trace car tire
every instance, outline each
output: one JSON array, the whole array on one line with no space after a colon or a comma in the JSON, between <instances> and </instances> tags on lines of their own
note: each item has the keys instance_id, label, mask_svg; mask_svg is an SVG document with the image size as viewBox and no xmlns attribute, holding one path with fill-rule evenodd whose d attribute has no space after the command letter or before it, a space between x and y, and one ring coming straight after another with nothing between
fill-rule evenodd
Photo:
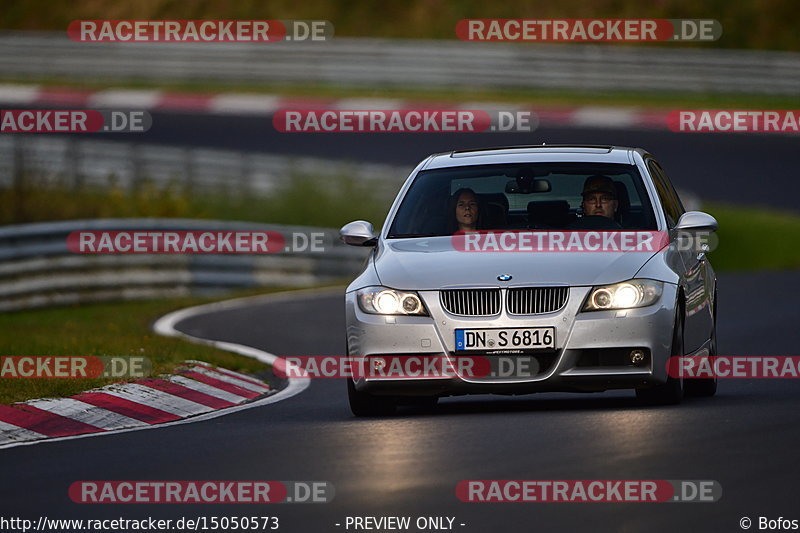
<instances>
[{"instance_id":1,"label":"car tire","mask_svg":"<svg viewBox=\"0 0 800 533\"><path fill-rule=\"evenodd\" d=\"M716 376L706 379L691 379L685 382L686 394L693 397L711 397L716 394L718 382ZM715 294L713 302L713 324L710 341L709 356L717 356L716 326L716 304L717 300Z\"/></svg>"},{"instance_id":2,"label":"car tire","mask_svg":"<svg viewBox=\"0 0 800 533\"><path fill-rule=\"evenodd\" d=\"M351 411L355 416L362 417L388 416L395 413L399 402L395 396L380 396L357 390L353 381L351 378L346 378L349 404Z\"/></svg>"},{"instance_id":3,"label":"car tire","mask_svg":"<svg viewBox=\"0 0 800 533\"><path fill-rule=\"evenodd\" d=\"M675 405L681 403L684 393L683 379L680 377L676 378L668 376L666 382L653 387L636 389L636 395L638 400L645 405ZM683 338L683 317L682 310L679 306L673 330L673 335L671 351L671 356L683 356L684 347Z\"/></svg>"}]
</instances>

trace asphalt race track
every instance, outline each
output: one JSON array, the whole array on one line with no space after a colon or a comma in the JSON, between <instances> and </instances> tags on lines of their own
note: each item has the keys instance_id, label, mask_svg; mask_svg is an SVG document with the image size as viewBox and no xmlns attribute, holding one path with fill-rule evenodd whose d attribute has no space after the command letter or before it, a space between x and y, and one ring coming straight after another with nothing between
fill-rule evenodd
<instances>
[{"instance_id":1,"label":"asphalt race track","mask_svg":"<svg viewBox=\"0 0 800 533\"><path fill-rule=\"evenodd\" d=\"M588 395L553 394L517 397L478 396L444 399L432 413L409 408L389 419L355 419L349 414L342 380L314 380L307 391L285 401L208 421L154 430L14 448L0 452L0 467L13 488L0 495L3 514L35 518L45 509L49 518L83 518L278 515L282 531L344 531L345 516L455 516L458 531L642 531L737 531L742 516L790 517L796 512L800 399L800 382L793 380L727 380L715 398L689 400L677 407L646 408L636 405L632 393L618 392ZM333 503L264 506L134 505L77 505L68 500L67 489L74 480L323 480L333 482L337 492ZM343 353L343 308L341 296L331 295L224 311L179 322L178 328L190 334L248 344L282 355L334 355ZM455 498L455 484L464 479L714 479L723 486L722 499L716 503L462 503ZM721 355L796 354L794 327L800 317L794 296L800 292L800 277L793 273L773 274L732 274L720 276L719 342Z\"/></svg>"}]
</instances>

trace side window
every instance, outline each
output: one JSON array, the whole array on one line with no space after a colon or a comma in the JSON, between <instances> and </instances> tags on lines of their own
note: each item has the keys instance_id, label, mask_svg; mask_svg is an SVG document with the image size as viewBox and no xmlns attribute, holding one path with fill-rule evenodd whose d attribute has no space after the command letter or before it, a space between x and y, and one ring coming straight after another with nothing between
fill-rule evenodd
<instances>
[{"instance_id":1,"label":"side window","mask_svg":"<svg viewBox=\"0 0 800 533\"><path fill-rule=\"evenodd\" d=\"M686 212L684 207L674 187L664 171L661 167L657 162L653 161L654 166L658 168L663 178L665 183L668 190L674 198L677 205L679 209L679 216Z\"/></svg>"},{"instance_id":2,"label":"side window","mask_svg":"<svg viewBox=\"0 0 800 533\"><path fill-rule=\"evenodd\" d=\"M674 189L661 168L655 161L651 160L648 163L648 167L651 173L660 201L662 204L669 228L673 228L684 211L683 207Z\"/></svg>"}]
</instances>

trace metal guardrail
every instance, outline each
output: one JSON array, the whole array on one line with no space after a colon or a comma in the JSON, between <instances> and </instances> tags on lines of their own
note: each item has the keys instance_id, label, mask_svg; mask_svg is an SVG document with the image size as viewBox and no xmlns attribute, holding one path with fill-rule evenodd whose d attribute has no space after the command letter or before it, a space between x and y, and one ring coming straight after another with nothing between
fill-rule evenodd
<instances>
[{"instance_id":1,"label":"metal guardrail","mask_svg":"<svg viewBox=\"0 0 800 533\"><path fill-rule=\"evenodd\" d=\"M340 243L336 230L327 229L232 222L177 219L99 219L17 225L0 227L0 311L4 311L88 302L186 296L190 294L262 286L299 287L352 278L359 270L368 251ZM192 230L215 231L279 231L285 235L292 232L323 232L324 252L305 251L288 253L234 255L230 254L77 254L70 252L67 246L67 237L72 231L102 231L169 231Z\"/></svg>"},{"instance_id":2,"label":"metal guardrail","mask_svg":"<svg viewBox=\"0 0 800 533\"><path fill-rule=\"evenodd\" d=\"M80 43L69 40L66 33L0 32L0 73L30 79L63 78L115 81L145 80L152 81L280 82L333 84L339 86L527 88L668 91L728 93L795 94L800 90L800 54L792 52L682 48L675 45L647 46L480 43L440 40L421 40L338 38L326 42L230 43L175 44L153 43Z\"/></svg>"},{"instance_id":3,"label":"metal guardrail","mask_svg":"<svg viewBox=\"0 0 800 533\"><path fill-rule=\"evenodd\" d=\"M378 197L393 198L412 168L378 164L335 161L305 157L296 157L223 150L175 147L47 135L0 135L0 187L9 187L20 177L33 177L36 183L56 183L76 187L89 185L101 187L113 186L128 190L148 180L159 185L177 184L193 191L224 191L233 196L270 194L295 177L304 176L330 179L316 181L334 186L341 182L336 178L346 177L369 185Z\"/></svg>"}]
</instances>

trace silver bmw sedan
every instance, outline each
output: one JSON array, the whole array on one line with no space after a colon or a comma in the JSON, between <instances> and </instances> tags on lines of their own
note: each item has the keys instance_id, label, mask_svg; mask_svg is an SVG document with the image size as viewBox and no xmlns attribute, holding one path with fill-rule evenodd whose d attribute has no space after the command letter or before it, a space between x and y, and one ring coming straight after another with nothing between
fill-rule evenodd
<instances>
[{"instance_id":1,"label":"silver bmw sedan","mask_svg":"<svg viewBox=\"0 0 800 533\"><path fill-rule=\"evenodd\" d=\"M524 394L538 392L599 392L611 389L635 389L637 397L646 404L676 404L687 394L710 396L716 392L716 379L685 379L670 368L672 360L715 355L716 276L706 256L717 222L710 214L686 210L659 163L643 149L625 147L544 145L448 152L429 156L412 171L396 198L378 235L367 221L350 222L340 230L341 239L350 245L373 247L363 269L346 291L346 331L348 356L359 370L346 380L351 411L358 416L387 415L404 403L433 405L442 396L466 394Z\"/></svg>"}]
</instances>

